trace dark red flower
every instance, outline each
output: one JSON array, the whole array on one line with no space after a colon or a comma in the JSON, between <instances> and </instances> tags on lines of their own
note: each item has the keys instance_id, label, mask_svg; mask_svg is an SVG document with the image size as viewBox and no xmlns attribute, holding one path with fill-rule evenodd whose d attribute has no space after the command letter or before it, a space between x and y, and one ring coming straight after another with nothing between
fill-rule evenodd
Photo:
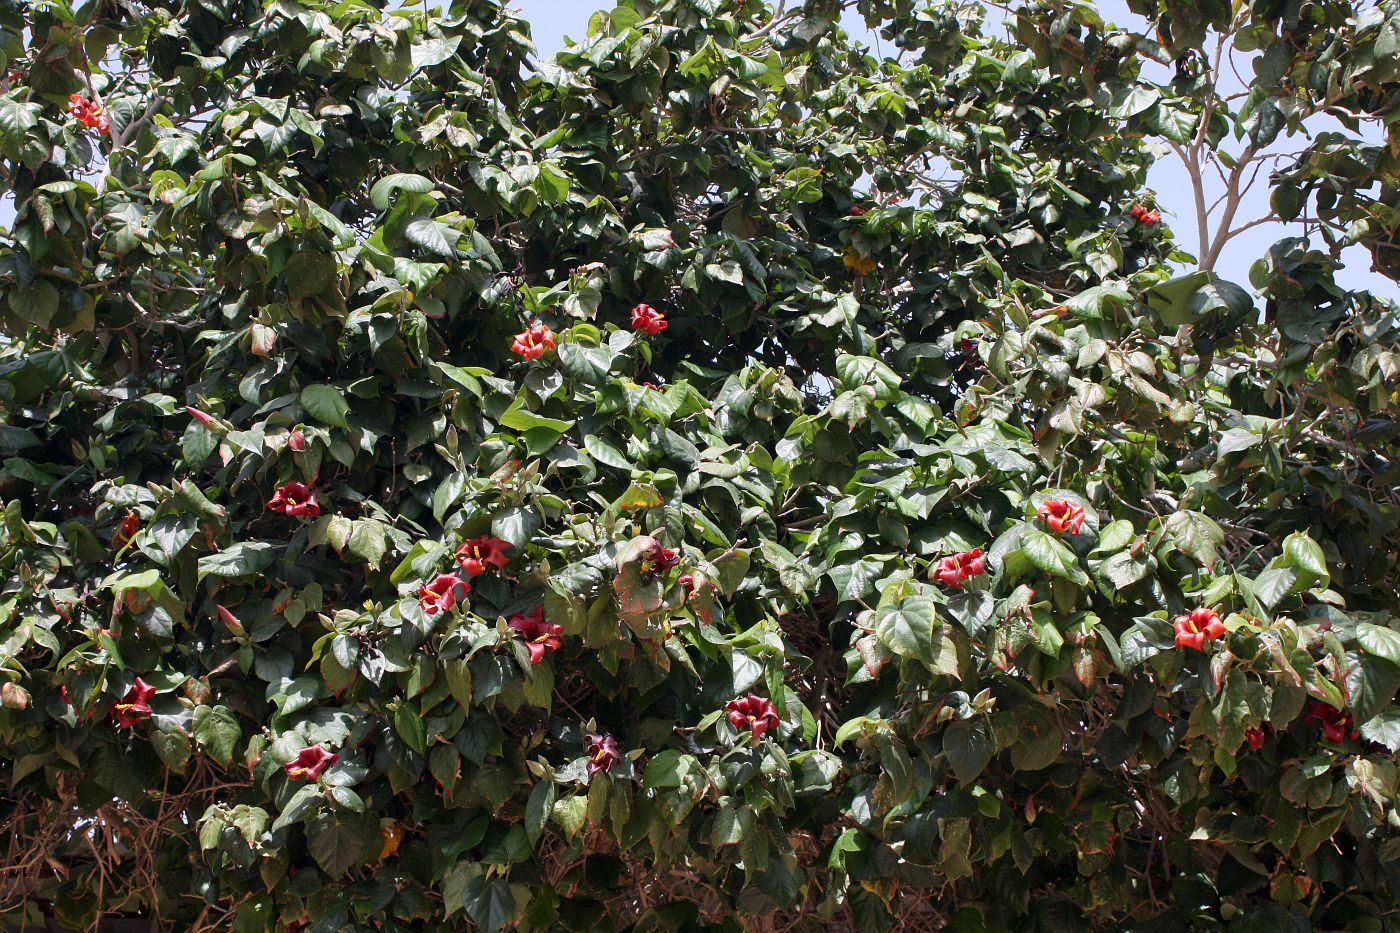
<instances>
[{"instance_id":1,"label":"dark red flower","mask_svg":"<svg viewBox=\"0 0 1400 933\"><path fill-rule=\"evenodd\" d=\"M502 571L507 565L509 560L505 551L511 547L509 542L487 535L466 540L456 551L456 559L466 573L473 576L483 574L488 564Z\"/></svg>"},{"instance_id":2,"label":"dark red flower","mask_svg":"<svg viewBox=\"0 0 1400 933\"><path fill-rule=\"evenodd\" d=\"M614 738L609 735L587 735L586 739L589 749L586 771L590 778L600 772L605 773L610 772L612 768L621 758L620 750Z\"/></svg>"},{"instance_id":3,"label":"dark red flower","mask_svg":"<svg viewBox=\"0 0 1400 933\"><path fill-rule=\"evenodd\" d=\"M126 546L140 529L141 524L139 516L135 511L128 511L112 540L113 547L119 549Z\"/></svg>"},{"instance_id":4,"label":"dark red flower","mask_svg":"<svg viewBox=\"0 0 1400 933\"><path fill-rule=\"evenodd\" d=\"M456 604L460 591L463 596L470 591L471 587L469 583L455 574L440 574L431 582L420 588L419 595L420 606L428 615L435 615L441 611L448 611Z\"/></svg>"},{"instance_id":5,"label":"dark red flower","mask_svg":"<svg viewBox=\"0 0 1400 933\"><path fill-rule=\"evenodd\" d=\"M679 558L674 550L665 547L657 540L642 559L641 574L643 582L649 582L679 564Z\"/></svg>"},{"instance_id":6,"label":"dark red flower","mask_svg":"<svg viewBox=\"0 0 1400 933\"><path fill-rule=\"evenodd\" d=\"M1225 627L1218 614L1209 609L1200 608L1187 615L1178 617L1174 623L1176 647L1204 651L1206 643L1223 637L1226 631Z\"/></svg>"},{"instance_id":7,"label":"dark red flower","mask_svg":"<svg viewBox=\"0 0 1400 933\"><path fill-rule=\"evenodd\" d=\"M853 217L860 217L865 216L867 212L865 208L859 205L853 205L848 209L848 214Z\"/></svg>"},{"instance_id":8,"label":"dark red flower","mask_svg":"<svg viewBox=\"0 0 1400 933\"><path fill-rule=\"evenodd\" d=\"M1267 734L1264 728L1250 728L1246 729L1244 737L1251 751L1258 751L1265 743Z\"/></svg>"},{"instance_id":9,"label":"dark red flower","mask_svg":"<svg viewBox=\"0 0 1400 933\"><path fill-rule=\"evenodd\" d=\"M513 351L527 360L536 360L546 352L555 349L556 344L554 334L546 325L538 324L516 335L512 347Z\"/></svg>"},{"instance_id":10,"label":"dark red flower","mask_svg":"<svg viewBox=\"0 0 1400 933\"><path fill-rule=\"evenodd\" d=\"M526 641L531 664L540 664L546 653L558 650L562 645L563 626L545 621L543 606L538 606L530 616L518 613L511 616L508 621L509 628L521 635Z\"/></svg>"},{"instance_id":11,"label":"dark red flower","mask_svg":"<svg viewBox=\"0 0 1400 933\"><path fill-rule=\"evenodd\" d=\"M267 508L287 515L315 517L320 515L320 509L315 495L303 482L296 481L285 484L278 489L272 499L267 502Z\"/></svg>"},{"instance_id":12,"label":"dark red flower","mask_svg":"<svg viewBox=\"0 0 1400 933\"><path fill-rule=\"evenodd\" d=\"M328 751L318 744L306 747L300 750L295 758L283 765L283 770L290 779L305 781L315 780L329 767L339 761L338 754Z\"/></svg>"},{"instance_id":13,"label":"dark red flower","mask_svg":"<svg viewBox=\"0 0 1400 933\"><path fill-rule=\"evenodd\" d=\"M1084 508L1072 502L1056 500L1047 500L1041 504L1037 512L1037 517L1045 521L1050 530L1059 533L1067 530L1073 535L1077 535L1086 517Z\"/></svg>"},{"instance_id":14,"label":"dark red flower","mask_svg":"<svg viewBox=\"0 0 1400 933\"><path fill-rule=\"evenodd\" d=\"M933 577L937 581L954 588L960 589L968 579L985 574L987 565L979 547L970 551L958 553L940 559L935 566Z\"/></svg>"},{"instance_id":15,"label":"dark red flower","mask_svg":"<svg viewBox=\"0 0 1400 933\"><path fill-rule=\"evenodd\" d=\"M301 452L305 450L307 445L305 434L302 430L297 430L290 435L287 442L287 447L294 452Z\"/></svg>"},{"instance_id":16,"label":"dark red flower","mask_svg":"<svg viewBox=\"0 0 1400 933\"><path fill-rule=\"evenodd\" d=\"M70 113L87 127L95 129L104 134L110 130L110 124L103 107L85 98L79 93L70 94Z\"/></svg>"},{"instance_id":17,"label":"dark red flower","mask_svg":"<svg viewBox=\"0 0 1400 933\"><path fill-rule=\"evenodd\" d=\"M1309 703L1305 717L1306 721L1320 726L1327 741L1338 744L1348 739L1355 740L1359 739L1359 733L1355 728L1351 715L1344 710L1336 709L1328 704L1314 700Z\"/></svg>"},{"instance_id":18,"label":"dark red flower","mask_svg":"<svg viewBox=\"0 0 1400 933\"><path fill-rule=\"evenodd\" d=\"M645 303L641 303L634 307L631 313L632 317L631 329L644 331L650 335L656 335L668 328L668 323L664 315Z\"/></svg>"},{"instance_id":19,"label":"dark red flower","mask_svg":"<svg viewBox=\"0 0 1400 933\"><path fill-rule=\"evenodd\" d=\"M132 728L145 718L150 716L152 711L148 703L156 693L156 688L148 684L138 676L133 685L121 700L113 704L112 713L119 728Z\"/></svg>"},{"instance_id":20,"label":"dark red flower","mask_svg":"<svg viewBox=\"0 0 1400 933\"><path fill-rule=\"evenodd\" d=\"M743 698L730 701L725 708L731 725L738 730L749 729L753 738L761 737L765 732L778 726L779 722L775 707L771 700L754 694L750 694Z\"/></svg>"}]
</instances>

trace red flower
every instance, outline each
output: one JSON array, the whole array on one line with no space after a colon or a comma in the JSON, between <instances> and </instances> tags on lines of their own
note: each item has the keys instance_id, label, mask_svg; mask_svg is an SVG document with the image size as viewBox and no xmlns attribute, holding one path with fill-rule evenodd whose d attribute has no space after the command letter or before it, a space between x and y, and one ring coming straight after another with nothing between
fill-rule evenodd
<instances>
[{"instance_id":1,"label":"red flower","mask_svg":"<svg viewBox=\"0 0 1400 933\"><path fill-rule=\"evenodd\" d=\"M1250 728L1245 731L1245 739L1251 751L1258 751L1265 743L1267 735L1263 728Z\"/></svg>"},{"instance_id":2,"label":"red flower","mask_svg":"<svg viewBox=\"0 0 1400 933\"><path fill-rule=\"evenodd\" d=\"M1072 502L1055 500L1047 500L1038 508L1037 517L1045 521L1050 530L1059 533L1069 530L1072 535L1077 535L1086 517L1084 508Z\"/></svg>"},{"instance_id":3,"label":"red flower","mask_svg":"<svg viewBox=\"0 0 1400 933\"><path fill-rule=\"evenodd\" d=\"M620 750L614 738L609 735L587 735L586 740L589 747L588 762L586 768L587 775L591 778L598 773L605 773L610 772L612 768L621 758Z\"/></svg>"},{"instance_id":4,"label":"red flower","mask_svg":"<svg viewBox=\"0 0 1400 933\"><path fill-rule=\"evenodd\" d=\"M860 217L865 216L867 212L865 208L859 205L853 205L848 209L848 214L853 217Z\"/></svg>"},{"instance_id":5,"label":"red flower","mask_svg":"<svg viewBox=\"0 0 1400 933\"><path fill-rule=\"evenodd\" d=\"M520 634L526 641L531 664L540 664L546 653L558 650L562 645L563 626L557 624L549 623L545 620L543 606L538 606L530 616L518 613L511 616L508 621L509 628Z\"/></svg>"},{"instance_id":6,"label":"red flower","mask_svg":"<svg viewBox=\"0 0 1400 933\"><path fill-rule=\"evenodd\" d=\"M1206 643L1221 638L1225 633L1226 629L1218 614L1208 609L1200 608L1187 615L1178 617L1173 624L1176 635L1175 642L1177 648L1189 648L1204 652Z\"/></svg>"},{"instance_id":7,"label":"red flower","mask_svg":"<svg viewBox=\"0 0 1400 933\"><path fill-rule=\"evenodd\" d=\"M946 585L960 589L967 580L986 573L986 563L979 547L969 551L963 552L942 558L937 562L933 575L934 579Z\"/></svg>"},{"instance_id":8,"label":"red flower","mask_svg":"<svg viewBox=\"0 0 1400 933\"><path fill-rule=\"evenodd\" d=\"M315 517L320 515L320 509L314 493L302 482L294 481L286 484L279 488L272 499L267 502L267 508L287 515Z\"/></svg>"},{"instance_id":9,"label":"red flower","mask_svg":"<svg viewBox=\"0 0 1400 933\"><path fill-rule=\"evenodd\" d=\"M105 134L110 130L109 118L105 115L104 108L92 101L85 99L81 94L75 93L70 95L70 113L87 127L96 129L101 133Z\"/></svg>"},{"instance_id":10,"label":"red flower","mask_svg":"<svg viewBox=\"0 0 1400 933\"><path fill-rule=\"evenodd\" d=\"M512 347L513 351L527 360L534 360L542 356L547 351L556 347L554 333L546 325L538 324L516 335Z\"/></svg>"},{"instance_id":11,"label":"red flower","mask_svg":"<svg viewBox=\"0 0 1400 933\"><path fill-rule=\"evenodd\" d=\"M112 546L118 549L126 546L140 529L141 524L139 516L135 511L128 511L125 516L118 530L114 535L112 541Z\"/></svg>"},{"instance_id":12,"label":"red flower","mask_svg":"<svg viewBox=\"0 0 1400 933\"><path fill-rule=\"evenodd\" d=\"M287 447L294 452L301 452L305 450L307 445L305 434L302 430L297 430L290 435L287 442Z\"/></svg>"},{"instance_id":13,"label":"red flower","mask_svg":"<svg viewBox=\"0 0 1400 933\"><path fill-rule=\"evenodd\" d=\"M731 725L738 730L749 729L753 738L757 738L770 729L777 728L779 721L775 707L771 700L754 694L750 694L743 698L730 701L725 708Z\"/></svg>"},{"instance_id":14,"label":"red flower","mask_svg":"<svg viewBox=\"0 0 1400 933\"><path fill-rule=\"evenodd\" d=\"M290 779L306 781L317 779L329 767L339 761L338 754L328 751L318 744L301 749L295 758L283 765L283 770Z\"/></svg>"},{"instance_id":15,"label":"red flower","mask_svg":"<svg viewBox=\"0 0 1400 933\"><path fill-rule=\"evenodd\" d=\"M455 574L441 574L430 583L423 586L419 592L420 607L429 615L435 615L440 611L450 610L457 602L459 586L463 596L471 590L470 584Z\"/></svg>"},{"instance_id":16,"label":"red flower","mask_svg":"<svg viewBox=\"0 0 1400 933\"><path fill-rule=\"evenodd\" d=\"M1149 227L1154 225L1160 221L1160 213L1156 210L1150 210L1139 204L1134 204L1130 210L1129 213L1132 218Z\"/></svg>"},{"instance_id":17,"label":"red flower","mask_svg":"<svg viewBox=\"0 0 1400 933\"><path fill-rule=\"evenodd\" d=\"M156 694L156 688L148 684L142 678L137 677L134 684L121 700L113 704L112 712L119 728L132 728L145 718L151 715L149 700Z\"/></svg>"},{"instance_id":18,"label":"red flower","mask_svg":"<svg viewBox=\"0 0 1400 933\"><path fill-rule=\"evenodd\" d=\"M668 328L668 323L664 315L645 303L641 303L632 309L632 329L644 331L650 335L656 335Z\"/></svg>"},{"instance_id":19,"label":"red flower","mask_svg":"<svg viewBox=\"0 0 1400 933\"><path fill-rule=\"evenodd\" d=\"M492 565L498 570L504 570L509 560L505 552L511 545L504 540L487 535L470 539L464 542L456 551L456 559L468 575L474 576L482 574L488 565Z\"/></svg>"},{"instance_id":20,"label":"red flower","mask_svg":"<svg viewBox=\"0 0 1400 933\"><path fill-rule=\"evenodd\" d=\"M1359 739L1359 733L1355 728L1350 714L1343 710L1336 709L1328 704L1315 700L1310 702L1304 720L1320 726L1327 741L1338 744L1348 739L1355 740Z\"/></svg>"}]
</instances>

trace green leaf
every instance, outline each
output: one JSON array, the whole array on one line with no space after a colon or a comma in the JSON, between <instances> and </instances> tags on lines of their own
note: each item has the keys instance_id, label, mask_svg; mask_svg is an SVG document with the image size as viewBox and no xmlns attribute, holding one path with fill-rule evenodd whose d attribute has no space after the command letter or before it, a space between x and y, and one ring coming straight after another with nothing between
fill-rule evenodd
<instances>
[{"instance_id":1,"label":"green leaf","mask_svg":"<svg viewBox=\"0 0 1400 933\"><path fill-rule=\"evenodd\" d=\"M971 783L986 769L995 751L995 745L984 719L980 719L957 720L949 724L943 735L943 749L956 778L964 785Z\"/></svg>"},{"instance_id":2,"label":"green leaf","mask_svg":"<svg viewBox=\"0 0 1400 933\"><path fill-rule=\"evenodd\" d=\"M319 866L333 878L341 878L351 869L365 864L376 851L381 839L378 817L373 814L356 814L337 810L323 813L312 820L307 829L308 848Z\"/></svg>"},{"instance_id":3,"label":"green leaf","mask_svg":"<svg viewBox=\"0 0 1400 933\"><path fill-rule=\"evenodd\" d=\"M1370 623L1362 622L1357 624L1355 632L1357 641L1368 654L1382 658L1392 663L1400 664L1400 633L1390 628Z\"/></svg>"},{"instance_id":4,"label":"green leaf","mask_svg":"<svg viewBox=\"0 0 1400 933\"><path fill-rule=\"evenodd\" d=\"M231 764L234 751L241 737L241 729L235 715L227 708L223 706L211 707L201 706L196 708L193 717L193 733L203 750L222 766L227 767Z\"/></svg>"},{"instance_id":5,"label":"green leaf","mask_svg":"<svg viewBox=\"0 0 1400 933\"><path fill-rule=\"evenodd\" d=\"M311 416L326 424L344 428L348 428L346 417L349 411L349 406L342 391L330 385L312 385L304 388L300 394L301 404Z\"/></svg>"},{"instance_id":6,"label":"green leaf","mask_svg":"<svg viewBox=\"0 0 1400 933\"><path fill-rule=\"evenodd\" d=\"M553 811L556 794L555 785L551 780L541 780L533 788L526 806L525 817L525 828L532 844L538 842L548 818Z\"/></svg>"},{"instance_id":7,"label":"green leaf","mask_svg":"<svg viewBox=\"0 0 1400 933\"><path fill-rule=\"evenodd\" d=\"M26 287L10 291L7 296L10 307L18 316L40 328L47 328L58 309L59 293L56 287L47 280L40 279L32 282Z\"/></svg>"},{"instance_id":8,"label":"green leaf","mask_svg":"<svg viewBox=\"0 0 1400 933\"><path fill-rule=\"evenodd\" d=\"M883 607L876 615L874 622L875 631L881 642L897 655L914 658L930 665L934 663L933 642L933 631L938 623L936 605L931 598L921 595L908 596L898 604Z\"/></svg>"},{"instance_id":9,"label":"green leaf","mask_svg":"<svg viewBox=\"0 0 1400 933\"><path fill-rule=\"evenodd\" d=\"M1020 549L1033 566L1050 575L1065 578L1083 586L1089 579L1079 567L1076 556L1072 550L1056 537L1028 523L1023 529L1020 538Z\"/></svg>"},{"instance_id":10,"label":"green leaf","mask_svg":"<svg viewBox=\"0 0 1400 933\"><path fill-rule=\"evenodd\" d=\"M353 527L348 544L348 550L354 555L360 557L373 568L378 568L387 550L386 525L377 519L358 519L353 522Z\"/></svg>"},{"instance_id":11,"label":"green leaf","mask_svg":"<svg viewBox=\"0 0 1400 933\"><path fill-rule=\"evenodd\" d=\"M370 193L371 202L377 210L384 211L389 208L392 196L396 191L406 191L417 194L428 194L436 189L431 180L421 175L410 173L395 173L384 177L374 184Z\"/></svg>"},{"instance_id":12,"label":"green leaf","mask_svg":"<svg viewBox=\"0 0 1400 933\"><path fill-rule=\"evenodd\" d=\"M1167 516L1164 526L1174 545L1181 551L1192 557L1205 568L1210 569L1215 565L1218 547L1223 543L1224 537L1223 531L1215 521L1202 513L1189 510L1179 510Z\"/></svg>"},{"instance_id":13,"label":"green leaf","mask_svg":"<svg viewBox=\"0 0 1400 933\"><path fill-rule=\"evenodd\" d=\"M491 878L481 875L468 882L464 894L464 906L468 915L483 933L495 933L514 917L516 903L508 883L500 877Z\"/></svg>"},{"instance_id":14,"label":"green leaf","mask_svg":"<svg viewBox=\"0 0 1400 933\"><path fill-rule=\"evenodd\" d=\"M412 705L402 701L393 714L393 721L394 729L407 746L421 755L427 752L426 728L423 719Z\"/></svg>"},{"instance_id":15,"label":"green leaf","mask_svg":"<svg viewBox=\"0 0 1400 933\"><path fill-rule=\"evenodd\" d=\"M270 566L276 558L278 545L268 542L241 542L230 546L222 551L199 559L198 564L198 575L201 580L207 576L230 577L240 577L258 573Z\"/></svg>"},{"instance_id":16,"label":"green leaf","mask_svg":"<svg viewBox=\"0 0 1400 933\"><path fill-rule=\"evenodd\" d=\"M562 434L574 425L575 421L550 418L538 415L523 407L523 398L517 397L499 419L499 425L520 431L525 431L540 427L546 427Z\"/></svg>"}]
</instances>

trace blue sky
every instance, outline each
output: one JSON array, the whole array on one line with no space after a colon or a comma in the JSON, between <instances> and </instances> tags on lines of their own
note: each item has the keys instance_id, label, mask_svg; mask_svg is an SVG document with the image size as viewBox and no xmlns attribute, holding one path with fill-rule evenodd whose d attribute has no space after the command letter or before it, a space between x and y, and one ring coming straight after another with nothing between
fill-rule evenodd
<instances>
[{"instance_id":1,"label":"blue sky","mask_svg":"<svg viewBox=\"0 0 1400 933\"><path fill-rule=\"evenodd\" d=\"M580 39L586 36L588 21L595 9L611 7L611 3L591 3L586 0L516 0L513 4L530 22L535 43L543 56L549 56L562 47L565 36ZM1167 153L1155 164L1149 182L1178 242L1189 251L1196 252L1195 214L1191 206L1189 178L1177 156ZM1300 232L1278 223L1260 224L1227 243L1216 269L1222 276L1248 288L1248 267L1278 239ZM1342 253L1346 268L1338 274L1338 280L1348 288L1366 288L1400 301L1400 288L1383 276L1370 272L1370 254L1363 247L1353 247ZM1266 173L1243 199L1237 220L1246 221L1269 213ZM1105 17L1120 24L1141 29L1142 20L1129 12L1125 0L1101 0L1099 7ZM1219 182L1206 192L1208 204L1224 189ZM847 23L853 31L864 32L863 24L851 17ZM1241 75L1250 75L1247 62L1237 61ZM1302 148L1296 140L1289 148Z\"/></svg>"}]
</instances>

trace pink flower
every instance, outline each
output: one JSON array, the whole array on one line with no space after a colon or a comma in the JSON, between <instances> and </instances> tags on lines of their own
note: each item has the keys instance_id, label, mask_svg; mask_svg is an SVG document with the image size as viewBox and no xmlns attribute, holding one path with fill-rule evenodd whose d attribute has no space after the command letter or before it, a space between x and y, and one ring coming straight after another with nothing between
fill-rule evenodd
<instances>
[{"instance_id":1,"label":"pink flower","mask_svg":"<svg viewBox=\"0 0 1400 933\"><path fill-rule=\"evenodd\" d=\"M456 559L468 575L474 576L482 574L488 565L494 566L499 571L507 566L509 559L505 551L511 547L509 542L490 536L480 536L466 541L456 550Z\"/></svg>"},{"instance_id":2,"label":"pink flower","mask_svg":"<svg viewBox=\"0 0 1400 933\"><path fill-rule=\"evenodd\" d=\"M1189 648L1199 651L1204 651L1206 642L1217 640L1225 634L1226 630L1217 613L1208 609L1200 608L1185 616L1178 617L1173 624L1176 635L1175 641L1177 648Z\"/></svg>"},{"instance_id":3,"label":"pink flower","mask_svg":"<svg viewBox=\"0 0 1400 933\"><path fill-rule=\"evenodd\" d=\"M215 432L224 432L224 426L217 418L203 411L187 405L184 410L204 427L209 430Z\"/></svg>"},{"instance_id":4,"label":"pink flower","mask_svg":"<svg viewBox=\"0 0 1400 933\"><path fill-rule=\"evenodd\" d=\"M641 303L634 307L631 313L632 317L632 329L643 331L650 335L656 335L668 328L668 323L664 315L645 303Z\"/></svg>"},{"instance_id":5,"label":"pink flower","mask_svg":"<svg viewBox=\"0 0 1400 933\"><path fill-rule=\"evenodd\" d=\"M423 586L419 592L420 605L427 614L434 615L441 611L448 611L457 603L459 587L463 596L470 591L471 587L469 583L455 574L441 574L430 583Z\"/></svg>"},{"instance_id":6,"label":"pink flower","mask_svg":"<svg viewBox=\"0 0 1400 933\"><path fill-rule=\"evenodd\" d=\"M1085 508L1071 502L1055 500L1047 500L1041 504L1037 512L1038 518L1044 520L1051 531L1058 533L1068 530L1073 535L1077 535L1086 517Z\"/></svg>"},{"instance_id":7,"label":"pink flower","mask_svg":"<svg viewBox=\"0 0 1400 933\"><path fill-rule=\"evenodd\" d=\"M750 694L744 698L732 700L725 708L731 725L737 730L749 729L753 738L758 738L770 729L774 729L780 724L774 704L768 699L754 694Z\"/></svg>"},{"instance_id":8,"label":"pink flower","mask_svg":"<svg viewBox=\"0 0 1400 933\"><path fill-rule=\"evenodd\" d=\"M612 768L621 758L619 748L614 738L609 735L589 735L585 737L589 747L588 762L586 768L587 775L591 778L598 773L605 773L610 772Z\"/></svg>"},{"instance_id":9,"label":"pink flower","mask_svg":"<svg viewBox=\"0 0 1400 933\"><path fill-rule=\"evenodd\" d=\"M229 610L223 606L216 604L216 611L220 619L230 631L235 635L241 635L245 634L245 630L240 620Z\"/></svg>"},{"instance_id":10,"label":"pink flower","mask_svg":"<svg viewBox=\"0 0 1400 933\"><path fill-rule=\"evenodd\" d=\"M112 712L119 728L131 728L138 724L141 720L150 716L152 712L148 702L156 693L156 688L148 684L138 676L133 685L121 700L113 704Z\"/></svg>"},{"instance_id":11,"label":"pink flower","mask_svg":"<svg viewBox=\"0 0 1400 933\"><path fill-rule=\"evenodd\" d=\"M329 767L339 761L338 754L328 751L318 744L306 747L300 750L295 758L283 765L283 770L290 779L303 781L316 780Z\"/></svg>"},{"instance_id":12,"label":"pink flower","mask_svg":"<svg viewBox=\"0 0 1400 933\"><path fill-rule=\"evenodd\" d=\"M937 562L933 574L935 580L956 589L961 589L965 582L973 577L985 574L987 565L979 547L969 551L959 553L942 558Z\"/></svg>"},{"instance_id":13,"label":"pink flower","mask_svg":"<svg viewBox=\"0 0 1400 933\"><path fill-rule=\"evenodd\" d=\"M278 489L272 499L267 502L267 506L270 510L288 515L313 517L321 515L315 494L304 483L295 481L286 484Z\"/></svg>"},{"instance_id":14,"label":"pink flower","mask_svg":"<svg viewBox=\"0 0 1400 933\"><path fill-rule=\"evenodd\" d=\"M295 430L289 437L287 443L287 447L294 452L301 452L306 449L307 443L304 432L300 430Z\"/></svg>"},{"instance_id":15,"label":"pink flower","mask_svg":"<svg viewBox=\"0 0 1400 933\"><path fill-rule=\"evenodd\" d=\"M543 606L538 606L531 615L515 614L508 619L508 627L522 636L526 642L531 665L539 664L547 653L557 650L562 646L563 627L557 624L549 623L545 620Z\"/></svg>"},{"instance_id":16,"label":"pink flower","mask_svg":"<svg viewBox=\"0 0 1400 933\"><path fill-rule=\"evenodd\" d=\"M527 360L534 360L542 356L545 352L555 349L556 344L553 332L545 325L539 324L520 333L515 336L512 346L513 351Z\"/></svg>"}]
</instances>

